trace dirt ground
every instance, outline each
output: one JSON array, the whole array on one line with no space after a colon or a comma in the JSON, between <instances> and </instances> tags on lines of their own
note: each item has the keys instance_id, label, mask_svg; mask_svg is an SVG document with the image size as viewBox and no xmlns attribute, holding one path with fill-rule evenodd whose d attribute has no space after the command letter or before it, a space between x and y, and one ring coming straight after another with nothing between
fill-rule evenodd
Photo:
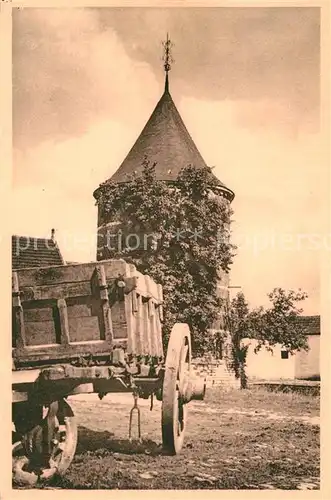
<instances>
[{"instance_id":1,"label":"dirt ground","mask_svg":"<svg viewBox=\"0 0 331 500\"><path fill-rule=\"evenodd\" d=\"M79 442L75 458L65 477L54 484L52 488L81 489L311 489L319 489L319 398L295 394L270 393L260 388L244 391L237 390L223 391L218 388L208 390L204 402L191 402L189 406L189 419L184 447L180 456L164 456L161 445L160 403L156 401L151 412L149 407L150 401L140 401L143 444L128 441L129 412L133 402L131 395L108 395L101 401L94 395L71 398L71 403L79 421Z\"/></svg>"}]
</instances>

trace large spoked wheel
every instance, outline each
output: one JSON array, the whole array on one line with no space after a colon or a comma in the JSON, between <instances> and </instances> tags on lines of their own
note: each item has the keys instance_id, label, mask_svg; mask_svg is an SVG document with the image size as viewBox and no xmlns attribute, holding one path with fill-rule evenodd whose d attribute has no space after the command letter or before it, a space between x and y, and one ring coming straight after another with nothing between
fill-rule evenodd
<instances>
[{"instance_id":1,"label":"large spoked wheel","mask_svg":"<svg viewBox=\"0 0 331 500\"><path fill-rule=\"evenodd\" d=\"M46 483L56 476L61 476L66 472L72 461L76 450L77 442L77 426L72 409L65 400L52 402L46 409L42 407L20 409L14 413L15 430L13 434L12 461L13 483L18 486L33 486L39 483Z\"/></svg>"},{"instance_id":2,"label":"large spoked wheel","mask_svg":"<svg viewBox=\"0 0 331 500\"><path fill-rule=\"evenodd\" d=\"M166 451L171 454L177 454L181 451L183 444L187 421L187 406L184 401L184 394L185 386L190 375L191 365L191 338L189 328L187 324L175 324L171 332L167 352L162 395L162 434L163 446Z\"/></svg>"}]
</instances>

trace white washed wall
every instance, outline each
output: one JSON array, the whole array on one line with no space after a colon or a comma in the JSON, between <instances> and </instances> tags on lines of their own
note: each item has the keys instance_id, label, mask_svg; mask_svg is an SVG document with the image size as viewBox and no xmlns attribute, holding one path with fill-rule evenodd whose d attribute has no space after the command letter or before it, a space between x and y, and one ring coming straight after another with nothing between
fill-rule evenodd
<instances>
[{"instance_id":1,"label":"white washed wall","mask_svg":"<svg viewBox=\"0 0 331 500\"><path fill-rule=\"evenodd\" d=\"M246 373L249 378L272 379L295 379L295 355L289 355L288 359L282 359L281 354L282 348L280 345L276 345L273 349L273 353L270 352L263 348L256 354L254 352L254 346L256 345L256 341L252 340L246 341L251 343L247 354L247 364Z\"/></svg>"},{"instance_id":2,"label":"white washed wall","mask_svg":"<svg viewBox=\"0 0 331 500\"><path fill-rule=\"evenodd\" d=\"M303 378L320 377L320 335L308 335L308 341L309 351L300 351L296 354L295 359L295 374L296 378Z\"/></svg>"}]
</instances>

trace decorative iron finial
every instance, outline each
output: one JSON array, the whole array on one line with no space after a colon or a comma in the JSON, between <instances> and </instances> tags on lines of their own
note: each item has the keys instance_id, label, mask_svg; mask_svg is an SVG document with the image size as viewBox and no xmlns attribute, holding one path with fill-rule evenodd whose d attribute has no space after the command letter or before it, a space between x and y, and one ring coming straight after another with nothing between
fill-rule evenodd
<instances>
[{"instance_id":1,"label":"decorative iron finial","mask_svg":"<svg viewBox=\"0 0 331 500\"><path fill-rule=\"evenodd\" d=\"M165 86L165 91L169 91L168 71L169 72L171 68L171 63L175 62L174 61L172 56L171 51L173 44L169 38L168 32L166 41L163 42L164 52L163 57L164 65L164 69L166 73Z\"/></svg>"}]
</instances>

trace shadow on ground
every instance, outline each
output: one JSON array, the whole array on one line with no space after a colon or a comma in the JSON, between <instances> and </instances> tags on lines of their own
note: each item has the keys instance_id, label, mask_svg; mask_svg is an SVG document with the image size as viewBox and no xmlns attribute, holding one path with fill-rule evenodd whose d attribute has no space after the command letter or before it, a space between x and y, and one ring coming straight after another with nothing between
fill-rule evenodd
<instances>
[{"instance_id":1,"label":"shadow on ground","mask_svg":"<svg viewBox=\"0 0 331 500\"><path fill-rule=\"evenodd\" d=\"M89 452L93 452L97 455L118 453L128 455L145 454L143 455L157 456L166 454L163 449L161 444L149 439L144 439L140 444L138 440L120 439L116 439L114 433L107 431L97 431L89 429L81 425L78 430L78 444L76 453L77 455Z\"/></svg>"}]
</instances>

